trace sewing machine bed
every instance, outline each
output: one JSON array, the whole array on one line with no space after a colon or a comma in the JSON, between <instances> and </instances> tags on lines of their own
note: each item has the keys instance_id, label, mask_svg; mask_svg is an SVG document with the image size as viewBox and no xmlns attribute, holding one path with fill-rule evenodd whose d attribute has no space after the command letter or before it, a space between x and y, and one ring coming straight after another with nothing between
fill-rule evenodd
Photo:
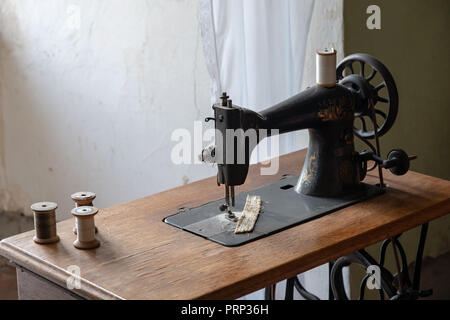
<instances>
[{"instance_id":1,"label":"sewing machine bed","mask_svg":"<svg viewBox=\"0 0 450 320\"><path fill-rule=\"evenodd\" d=\"M225 214L219 210L219 206L223 204L223 199L177 213L164 219L166 223L225 246L229 247L242 245L320 217L353 204L363 201L383 193L379 187L363 183L361 185L361 190L351 195L340 198L322 198L303 195L296 193L294 189L299 177L291 176L269 185L248 192L244 192L237 195L233 212L238 212L243 209L247 195L260 195L262 202L262 210L257 221L253 232L244 234L234 234L236 223L226 219Z\"/></svg>"}]
</instances>

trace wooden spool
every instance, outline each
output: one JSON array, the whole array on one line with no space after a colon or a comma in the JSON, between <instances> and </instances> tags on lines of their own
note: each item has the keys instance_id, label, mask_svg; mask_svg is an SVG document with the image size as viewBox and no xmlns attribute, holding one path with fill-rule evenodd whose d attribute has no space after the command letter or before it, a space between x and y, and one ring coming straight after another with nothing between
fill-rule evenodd
<instances>
[{"instance_id":1,"label":"wooden spool","mask_svg":"<svg viewBox=\"0 0 450 320\"><path fill-rule=\"evenodd\" d=\"M95 223L94 216L98 213L98 209L94 207L88 206L80 206L72 209L71 213L75 218L76 222L77 234L77 238L73 244L77 249L92 249L96 248L100 246L100 242L96 239L95 234Z\"/></svg>"},{"instance_id":2,"label":"wooden spool","mask_svg":"<svg viewBox=\"0 0 450 320\"><path fill-rule=\"evenodd\" d=\"M317 85L325 87L332 87L336 86L337 81L336 72L337 54L336 50L332 48L330 49L327 48L322 50L317 51L316 56L316 81Z\"/></svg>"},{"instance_id":3,"label":"wooden spool","mask_svg":"<svg viewBox=\"0 0 450 320\"><path fill-rule=\"evenodd\" d=\"M96 194L92 192L86 191L81 191L75 193L71 195L72 200L75 202L75 206L78 207L85 206L89 206L93 207L93 201L96 197ZM77 233L76 221L75 220L75 225L73 229L74 234L78 234ZM95 228L95 232L97 233L98 232L97 228Z\"/></svg>"},{"instance_id":4,"label":"wooden spool","mask_svg":"<svg viewBox=\"0 0 450 320\"><path fill-rule=\"evenodd\" d=\"M33 238L34 242L41 244L49 244L58 242L59 238L57 234L56 225L56 212L57 204L52 202L39 202L31 205L31 209L33 210L34 214L34 219L35 235Z\"/></svg>"}]
</instances>

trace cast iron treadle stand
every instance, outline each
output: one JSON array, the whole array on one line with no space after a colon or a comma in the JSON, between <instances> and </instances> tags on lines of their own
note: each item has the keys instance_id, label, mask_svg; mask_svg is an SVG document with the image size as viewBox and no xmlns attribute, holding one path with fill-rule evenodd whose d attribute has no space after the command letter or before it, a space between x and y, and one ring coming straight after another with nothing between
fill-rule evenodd
<instances>
[{"instance_id":1,"label":"cast iron treadle stand","mask_svg":"<svg viewBox=\"0 0 450 320\"><path fill-rule=\"evenodd\" d=\"M401 234L389 239L384 240L380 249L380 261L378 262L369 254L363 249L357 251L347 256L342 257L333 262L329 263L331 270L329 279L330 285L330 300L349 300L345 291L343 277L343 268L353 263L359 264L367 269L370 266L376 266L380 271L380 280L378 292L381 300L385 300L387 298L391 300L414 300L432 295L432 289L422 291L420 288L421 270L425 243L428 229L428 222L422 225L416 257L412 283L409 275L406 254L399 240ZM295 289L305 300L319 300L319 298L305 289L301 284L297 276L287 279L286 285L285 300L293 300ZM392 244L397 265L397 273L393 274L384 267L387 247ZM364 300L365 294L365 290L367 283L375 272L374 271L365 275L361 281L360 288L359 300ZM273 300L275 296L275 285L265 288L265 300ZM401 259L401 266L398 259L397 251L398 249Z\"/></svg>"}]
</instances>

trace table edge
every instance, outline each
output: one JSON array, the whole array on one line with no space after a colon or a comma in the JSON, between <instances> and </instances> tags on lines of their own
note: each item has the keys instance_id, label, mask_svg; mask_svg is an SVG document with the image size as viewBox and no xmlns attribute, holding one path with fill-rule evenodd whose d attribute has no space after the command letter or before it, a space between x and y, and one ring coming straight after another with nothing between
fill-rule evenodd
<instances>
[{"instance_id":1,"label":"table edge","mask_svg":"<svg viewBox=\"0 0 450 320\"><path fill-rule=\"evenodd\" d=\"M74 277L74 274L47 261L35 256L8 242L4 240L0 241L0 255L8 259L18 266L29 270L35 273L49 281L58 285L66 289L66 282L69 277ZM125 299L81 277L80 278L81 289L68 290L84 298L96 300L125 300Z\"/></svg>"}]
</instances>

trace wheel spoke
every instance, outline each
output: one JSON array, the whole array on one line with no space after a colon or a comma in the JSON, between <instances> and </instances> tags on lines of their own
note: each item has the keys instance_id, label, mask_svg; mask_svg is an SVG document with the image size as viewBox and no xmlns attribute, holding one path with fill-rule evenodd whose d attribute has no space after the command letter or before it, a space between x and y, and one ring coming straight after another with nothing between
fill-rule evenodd
<instances>
[{"instance_id":1,"label":"wheel spoke","mask_svg":"<svg viewBox=\"0 0 450 320\"><path fill-rule=\"evenodd\" d=\"M340 81L342 79L346 76L345 73L345 69L344 67L341 71L341 73L342 74L338 75Z\"/></svg>"},{"instance_id":2,"label":"wheel spoke","mask_svg":"<svg viewBox=\"0 0 450 320\"><path fill-rule=\"evenodd\" d=\"M354 71L352 63L351 62L348 66L347 64L347 68L349 68L352 75L353 73L354 75Z\"/></svg>"},{"instance_id":3,"label":"wheel spoke","mask_svg":"<svg viewBox=\"0 0 450 320\"><path fill-rule=\"evenodd\" d=\"M359 118L362 124L362 132L367 132L367 129L366 122L363 115L362 114Z\"/></svg>"},{"instance_id":4,"label":"wheel spoke","mask_svg":"<svg viewBox=\"0 0 450 320\"><path fill-rule=\"evenodd\" d=\"M377 70L373 69L372 73L371 74L366 80L370 82L375 76L377 74Z\"/></svg>"},{"instance_id":5,"label":"wheel spoke","mask_svg":"<svg viewBox=\"0 0 450 320\"><path fill-rule=\"evenodd\" d=\"M389 100L385 98L378 96L377 96L376 100L380 102L387 103L389 103Z\"/></svg>"},{"instance_id":6,"label":"wheel spoke","mask_svg":"<svg viewBox=\"0 0 450 320\"><path fill-rule=\"evenodd\" d=\"M363 78L364 77L365 63L363 61L359 61L360 63L360 74Z\"/></svg>"},{"instance_id":7,"label":"wheel spoke","mask_svg":"<svg viewBox=\"0 0 450 320\"><path fill-rule=\"evenodd\" d=\"M376 88L375 86L375 89L377 92L383 88L386 87L386 83L384 82L380 83Z\"/></svg>"},{"instance_id":8,"label":"wheel spoke","mask_svg":"<svg viewBox=\"0 0 450 320\"><path fill-rule=\"evenodd\" d=\"M383 111L382 111L378 109L375 109L375 113L382 116L385 121L387 118L386 112L385 114Z\"/></svg>"}]
</instances>

